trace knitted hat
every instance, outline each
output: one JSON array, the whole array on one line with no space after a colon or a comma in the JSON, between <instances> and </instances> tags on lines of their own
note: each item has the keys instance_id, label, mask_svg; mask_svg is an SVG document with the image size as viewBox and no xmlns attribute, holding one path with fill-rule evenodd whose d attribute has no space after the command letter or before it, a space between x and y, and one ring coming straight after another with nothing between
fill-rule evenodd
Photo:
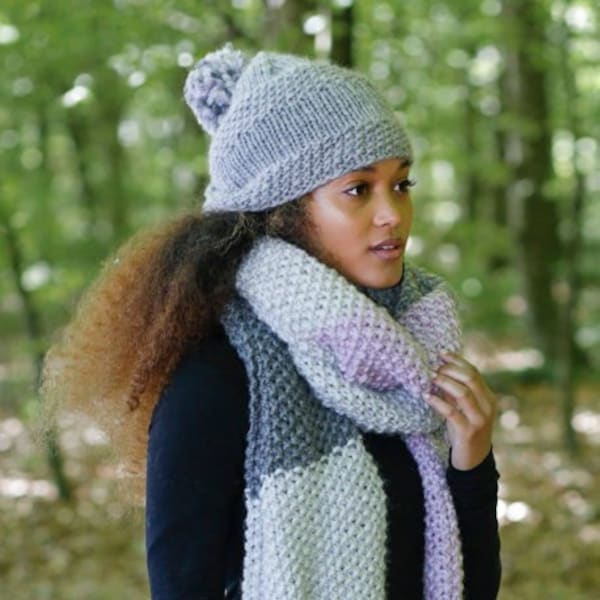
<instances>
[{"instance_id":1,"label":"knitted hat","mask_svg":"<svg viewBox=\"0 0 600 600\"><path fill-rule=\"evenodd\" d=\"M347 68L291 54L260 51L251 59L227 42L222 48L205 56L190 71L185 82L184 97L202 127L212 136L209 152L210 181L205 191L204 211L260 211L300 197L319 186L346 173L385 158L396 157L412 158L412 151L405 131L379 91L366 76Z\"/></svg>"}]
</instances>

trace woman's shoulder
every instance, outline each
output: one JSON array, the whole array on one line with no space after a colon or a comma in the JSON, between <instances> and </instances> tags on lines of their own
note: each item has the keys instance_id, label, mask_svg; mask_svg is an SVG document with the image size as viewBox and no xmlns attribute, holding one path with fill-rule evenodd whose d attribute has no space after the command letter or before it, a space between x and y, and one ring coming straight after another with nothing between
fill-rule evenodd
<instances>
[{"instance_id":1,"label":"woman's shoulder","mask_svg":"<svg viewBox=\"0 0 600 600\"><path fill-rule=\"evenodd\" d=\"M245 375L245 367L240 357L226 335L223 327L219 324L215 330L209 335L196 342L188 352L182 356L174 371L174 377L180 372L191 371L195 373L203 373L211 371L226 372L232 376Z\"/></svg>"},{"instance_id":2,"label":"woman's shoulder","mask_svg":"<svg viewBox=\"0 0 600 600\"><path fill-rule=\"evenodd\" d=\"M247 380L244 364L227 337L221 326L212 333L197 342L178 361L161 393L154 410L150 427L159 418L170 418L166 413L176 413L178 418L191 418L195 420L200 417L214 419L221 415L233 417L235 412L245 417L248 401Z\"/></svg>"}]
</instances>

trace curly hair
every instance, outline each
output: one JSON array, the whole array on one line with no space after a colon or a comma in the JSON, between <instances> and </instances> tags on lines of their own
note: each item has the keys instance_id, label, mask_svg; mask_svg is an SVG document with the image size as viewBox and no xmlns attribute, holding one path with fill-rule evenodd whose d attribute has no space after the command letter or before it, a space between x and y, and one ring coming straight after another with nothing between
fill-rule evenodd
<instances>
[{"instance_id":1,"label":"curly hair","mask_svg":"<svg viewBox=\"0 0 600 600\"><path fill-rule=\"evenodd\" d=\"M275 235L306 249L311 250L310 222L307 216L305 197L262 212L248 213L185 213L164 224L142 230L130 238L105 261L98 276L81 297L72 319L45 355L39 390L44 401L37 433L42 437L50 431L57 415L64 410L89 415L107 435L122 473L120 490L131 504L141 504L144 492L148 428L154 407L173 369L184 354L216 328L221 310L234 291L235 276L239 263L256 238L263 235Z\"/></svg>"}]
</instances>

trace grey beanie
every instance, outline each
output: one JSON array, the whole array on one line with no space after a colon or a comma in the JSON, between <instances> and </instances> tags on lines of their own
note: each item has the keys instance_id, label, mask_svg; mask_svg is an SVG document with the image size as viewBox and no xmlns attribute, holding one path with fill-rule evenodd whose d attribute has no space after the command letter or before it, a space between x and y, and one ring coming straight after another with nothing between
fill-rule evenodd
<instances>
[{"instance_id":1,"label":"grey beanie","mask_svg":"<svg viewBox=\"0 0 600 600\"><path fill-rule=\"evenodd\" d=\"M298 198L319 186L348 172L377 161L393 157L413 158L407 135L391 108L371 81L359 72L322 61L290 54L260 51L251 59L228 43L200 60L188 74L184 88L184 97L202 127L212 136L208 155L210 180L205 192L203 211L260 211Z\"/></svg>"}]
</instances>

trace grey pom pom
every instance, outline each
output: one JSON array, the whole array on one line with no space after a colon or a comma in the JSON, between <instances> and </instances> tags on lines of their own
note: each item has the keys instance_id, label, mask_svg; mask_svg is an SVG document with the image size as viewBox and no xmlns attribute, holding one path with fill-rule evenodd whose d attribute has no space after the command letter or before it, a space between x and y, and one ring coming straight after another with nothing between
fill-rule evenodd
<instances>
[{"instance_id":1,"label":"grey pom pom","mask_svg":"<svg viewBox=\"0 0 600 600\"><path fill-rule=\"evenodd\" d=\"M247 56L242 52L233 48L231 42L227 42L222 48L216 51L209 53L194 66L187 76L184 88L184 97L201 126L212 136L217 129L221 119L229 107L234 88L240 76L248 61Z\"/></svg>"}]
</instances>

